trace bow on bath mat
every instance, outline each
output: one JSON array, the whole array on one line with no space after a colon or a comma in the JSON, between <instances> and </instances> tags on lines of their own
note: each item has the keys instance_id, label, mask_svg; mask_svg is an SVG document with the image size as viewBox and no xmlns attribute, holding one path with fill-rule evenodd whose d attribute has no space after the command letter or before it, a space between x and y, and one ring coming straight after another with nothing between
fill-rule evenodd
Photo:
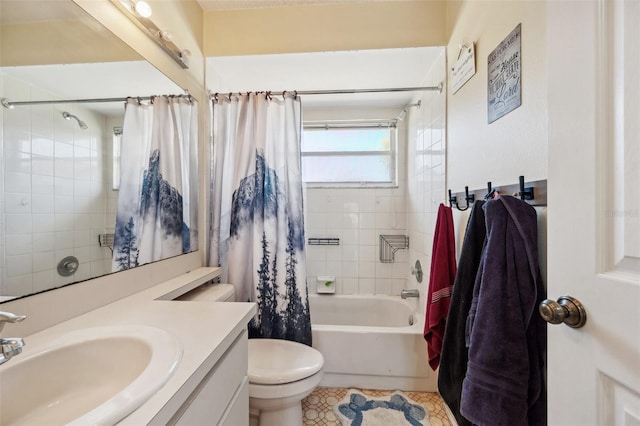
<instances>
[{"instance_id":1,"label":"bow on bath mat","mask_svg":"<svg viewBox=\"0 0 640 426\"><path fill-rule=\"evenodd\" d=\"M399 391L387 396L368 396L354 389L350 389L347 395L333 409L335 414L343 426L430 426L427 412L422 406L409 398Z\"/></svg>"}]
</instances>

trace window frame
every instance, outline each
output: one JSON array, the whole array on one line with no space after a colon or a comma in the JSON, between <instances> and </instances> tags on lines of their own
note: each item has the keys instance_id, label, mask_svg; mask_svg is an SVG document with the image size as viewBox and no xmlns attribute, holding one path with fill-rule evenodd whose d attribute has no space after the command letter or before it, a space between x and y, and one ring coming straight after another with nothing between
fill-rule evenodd
<instances>
[{"instance_id":1,"label":"window frame","mask_svg":"<svg viewBox=\"0 0 640 426\"><path fill-rule=\"evenodd\" d=\"M308 123L304 123L303 128L303 138L305 132L316 131L346 130L353 129L385 129L389 130L390 142L390 150L363 151L301 151L301 157L335 157L358 156L368 157L369 156L388 156L390 160L390 173L391 181L387 182L362 181L358 182L343 181L339 182L315 181L303 181L307 188L396 188L399 186L398 179L398 132L396 120L364 120L360 121L350 121L347 123L336 122Z\"/></svg>"}]
</instances>

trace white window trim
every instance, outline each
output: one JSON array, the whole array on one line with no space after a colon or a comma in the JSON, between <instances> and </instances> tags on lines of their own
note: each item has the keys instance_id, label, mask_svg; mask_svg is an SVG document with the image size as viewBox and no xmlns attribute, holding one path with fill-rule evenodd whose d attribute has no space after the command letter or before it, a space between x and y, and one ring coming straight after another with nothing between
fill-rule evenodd
<instances>
[{"instance_id":1,"label":"white window trim","mask_svg":"<svg viewBox=\"0 0 640 426\"><path fill-rule=\"evenodd\" d=\"M398 175L398 135L396 123L387 121L380 121L378 124L366 121L359 123L352 121L347 125L326 123L324 126L320 125L305 126L303 130L316 131L334 129L381 128L389 129L391 138L390 145L390 151L309 151L301 153L302 157L309 156L347 156L352 155L365 156L384 155L389 154L391 167L390 174L392 178L391 182L318 182L308 181L304 182L307 188L399 188Z\"/></svg>"}]
</instances>

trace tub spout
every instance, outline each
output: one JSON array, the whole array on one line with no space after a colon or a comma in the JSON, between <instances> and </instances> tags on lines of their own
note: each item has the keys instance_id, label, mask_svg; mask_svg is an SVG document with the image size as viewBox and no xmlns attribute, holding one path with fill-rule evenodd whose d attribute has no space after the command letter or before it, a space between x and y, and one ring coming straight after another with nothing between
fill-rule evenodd
<instances>
[{"instance_id":1,"label":"tub spout","mask_svg":"<svg viewBox=\"0 0 640 426\"><path fill-rule=\"evenodd\" d=\"M419 298L419 290L417 289L403 289L401 292L401 297L402 299L413 298Z\"/></svg>"}]
</instances>

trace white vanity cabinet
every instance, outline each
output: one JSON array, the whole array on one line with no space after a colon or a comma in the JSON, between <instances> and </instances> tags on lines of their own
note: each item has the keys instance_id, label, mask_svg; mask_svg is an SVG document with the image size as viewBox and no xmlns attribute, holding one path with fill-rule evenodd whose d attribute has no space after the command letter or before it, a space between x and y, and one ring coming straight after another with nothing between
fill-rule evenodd
<instances>
[{"instance_id":1,"label":"white vanity cabinet","mask_svg":"<svg viewBox=\"0 0 640 426\"><path fill-rule=\"evenodd\" d=\"M153 419L152 424L160 424L194 426L215 425L238 426L249 426L249 404L247 371L248 365L248 343L246 330L242 330L232 344L218 360L206 373L179 408L175 412L168 421L165 421L168 410L173 410L170 403ZM180 395L185 389L181 389L174 398L182 399L185 397ZM206 361L202 367L206 367Z\"/></svg>"}]
</instances>

